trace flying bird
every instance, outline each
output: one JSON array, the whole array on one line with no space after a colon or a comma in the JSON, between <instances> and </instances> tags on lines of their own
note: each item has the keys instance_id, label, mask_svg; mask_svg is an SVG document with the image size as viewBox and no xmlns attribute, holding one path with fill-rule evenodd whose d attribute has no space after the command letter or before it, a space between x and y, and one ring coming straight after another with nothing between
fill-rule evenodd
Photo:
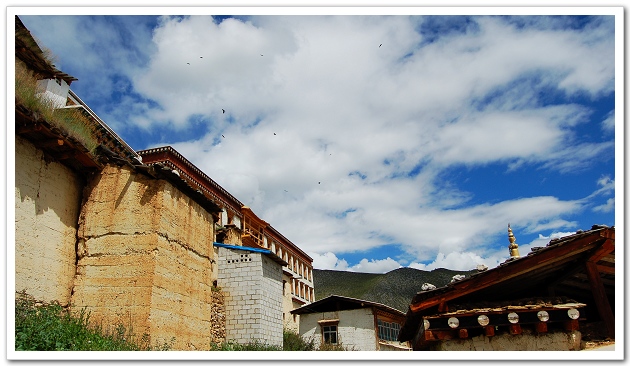
<instances>
[{"instance_id":1,"label":"flying bird","mask_svg":"<svg viewBox=\"0 0 630 366\"><path fill-rule=\"evenodd\" d=\"M201 55L200 58L203 58Z\"/></svg>"},{"instance_id":2,"label":"flying bird","mask_svg":"<svg viewBox=\"0 0 630 366\"><path fill-rule=\"evenodd\" d=\"M222 137L225 138L225 137L222 133Z\"/></svg>"},{"instance_id":3,"label":"flying bird","mask_svg":"<svg viewBox=\"0 0 630 366\"><path fill-rule=\"evenodd\" d=\"M225 110L223 108L222 111L223 115L225 112Z\"/></svg>"},{"instance_id":4,"label":"flying bird","mask_svg":"<svg viewBox=\"0 0 630 366\"><path fill-rule=\"evenodd\" d=\"M190 63L187 63L187 65L190 65Z\"/></svg>"},{"instance_id":5,"label":"flying bird","mask_svg":"<svg viewBox=\"0 0 630 366\"><path fill-rule=\"evenodd\" d=\"M275 135L276 135L275 131L274 134Z\"/></svg>"},{"instance_id":6,"label":"flying bird","mask_svg":"<svg viewBox=\"0 0 630 366\"><path fill-rule=\"evenodd\" d=\"M379 49L382 45L381 43L379 46Z\"/></svg>"}]
</instances>

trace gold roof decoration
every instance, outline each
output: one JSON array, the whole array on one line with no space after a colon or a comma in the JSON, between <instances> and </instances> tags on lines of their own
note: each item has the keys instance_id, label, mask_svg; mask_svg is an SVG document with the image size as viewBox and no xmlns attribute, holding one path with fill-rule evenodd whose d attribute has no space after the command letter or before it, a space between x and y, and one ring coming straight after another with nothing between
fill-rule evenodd
<instances>
[{"instance_id":1,"label":"gold roof decoration","mask_svg":"<svg viewBox=\"0 0 630 366\"><path fill-rule=\"evenodd\" d=\"M513 233L509 223L508 224L508 238L510 243L508 248L509 248L510 257L513 258L519 258L520 256L518 249L518 244L516 243L516 239Z\"/></svg>"}]
</instances>

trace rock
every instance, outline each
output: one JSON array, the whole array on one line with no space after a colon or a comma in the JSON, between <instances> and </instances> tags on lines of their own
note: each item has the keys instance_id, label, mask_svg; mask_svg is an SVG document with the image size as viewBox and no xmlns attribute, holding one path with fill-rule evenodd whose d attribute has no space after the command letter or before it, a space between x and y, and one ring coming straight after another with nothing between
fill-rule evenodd
<instances>
[{"instance_id":1,"label":"rock","mask_svg":"<svg viewBox=\"0 0 630 366\"><path fill-rule=\"evenodd\" d=\"M452 277L451 283L454 282L462 280L465 278L465 275L456 275Z\"/></svg>"}]
</instances>

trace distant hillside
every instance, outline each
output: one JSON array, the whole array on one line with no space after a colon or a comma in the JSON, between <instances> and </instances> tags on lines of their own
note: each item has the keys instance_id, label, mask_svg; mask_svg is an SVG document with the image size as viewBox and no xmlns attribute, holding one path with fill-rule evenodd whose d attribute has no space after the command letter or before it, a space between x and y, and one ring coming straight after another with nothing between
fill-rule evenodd
<instances>
[{"instance_id":1,"label":"distant hillside","mask_svg":"<svg viewBox=\"0 0 630 366\"><path fill-rule=\"evenodd\" d=\"M432 271L427 271L410 268L400 268L384 274L359 273L343 271L313 269L313 276L316 300L320 300L332 294L366 300L384 304L406 313L413 296L420 291L423 283L430 283L438 287L444 286L450 282L453 276L460 274L468 276L478 270L462 271L457 271L440 268Z\"/></svg>"}]
</instances>

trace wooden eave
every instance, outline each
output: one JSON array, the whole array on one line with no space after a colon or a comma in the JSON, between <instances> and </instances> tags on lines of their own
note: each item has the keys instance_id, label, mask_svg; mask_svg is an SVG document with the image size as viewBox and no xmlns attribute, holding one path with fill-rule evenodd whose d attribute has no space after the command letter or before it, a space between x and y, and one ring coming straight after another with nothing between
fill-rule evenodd
<instances>
[{"instance_id":1,"label":"wooden eave","mask_svg":"<svg viewBox=\"0 0 630 366\"><path fill-rule=\"evenodd\" d=\"M266 230L266 234L267 234L275 239L285 247L287 251L291 252L295 256L301 258L304 262L308 264L309 268L312 269L312 263L313 259L277 230L272 226L268 225Z\"/></svg>"},{"instance_id":2,"label":"wooden eave","mask_svg":"<svg viewBox=\"0 0 630 366\"><path fill-rule=\"evenodd\" d=\"M449 312L449 304L457 302L461 303L491 300L506 300L542 294L569 295L584 303L586 298L599 303L598 309L609 308L599 312L610 326L615 322L611 317L610 305L602 294L614 295L614 228L598 227L589 231L551 241L548 245L520 258L509 261L493 269L479 273L468 278L431 291L420 292L412 299L407 316L407 320L401 331L401 340L411 340L423 315ZM599 294L592 299L595 289ZM598 299L603 296L604 300ZM589 262L591 269L589 273Z\"/></svg>"},{"instance_id":3,"label":"wooden eave","mask_svg":"<svg viewBox=\"0 0 630 366\"><path fill-rule=\"evenodd\" d=\"M404 316L404 314L398 310L390 307L386 305L374 302L337 295L330 295L330 296L303 306L290 312L293 314L303 314L323 312L329 312L349 310L364 308L373 308L377 310L380 310L393 316Z\"/></svg>"},{"instance_id":4,"label":"wooden eave","mask_svg":"<svg viewBox=\"0 0 630 366\"><path fill-rule=\"evenodd\" d=\"M89 174L97 170L102 169L103 163L78 141L35 115L29 110L20 105L16 105L15 112L15 134L28 140L43 151L48 156L54 160L58 161L75 171L82 174Z\"/></svg>"},{"instance_id":5,"label":"wooden eave","mask_svg":"<svg viewBox=\"0 0 630 366\"><path fill-rule=\"evenodd\" d=\"M157 179L164 179L179 189L185 194L199 204L200 206L213 215L215 221L217 218L217 214L222 211L221 207L214 202L209 196L197 187L193 182L192 186L190 181L180 175L176 175L173 171L173 169L166 164L160 163L153 163L155 164L147 165L143 164L134 166L135 169L140 172Z\"/></svg>"},{"instance_id":6,"label":"wooden eave","mask_svg":"<svg viewBox=\"0 0 630 366\"><path fill-rule=\"evenodd\" d=\"M241 208L243 204L208 176L191 162L170 146L137 151L137 154L141 156L143 163L148 165L160 163L170 166L173 169L177 169L183 177L187 179L192 186L196 186L200 189L207 191L210 196L213 196L214 200L221 203L225 208L230 210L235 216L242 217Z\"/></svg>"},{"instance_id":7,"label":"wooden eave","mask_svg":"<svg viewBox=\"0 0 630 366\"><path fill-rule=\"evenodd\" d=\"M244 219L250 220L250 223L254 226L256 226L265 229L268 225L268 223L260 218L247 206L241 206L241 211L243 214Z\"/></svg>"}]
</instances>

